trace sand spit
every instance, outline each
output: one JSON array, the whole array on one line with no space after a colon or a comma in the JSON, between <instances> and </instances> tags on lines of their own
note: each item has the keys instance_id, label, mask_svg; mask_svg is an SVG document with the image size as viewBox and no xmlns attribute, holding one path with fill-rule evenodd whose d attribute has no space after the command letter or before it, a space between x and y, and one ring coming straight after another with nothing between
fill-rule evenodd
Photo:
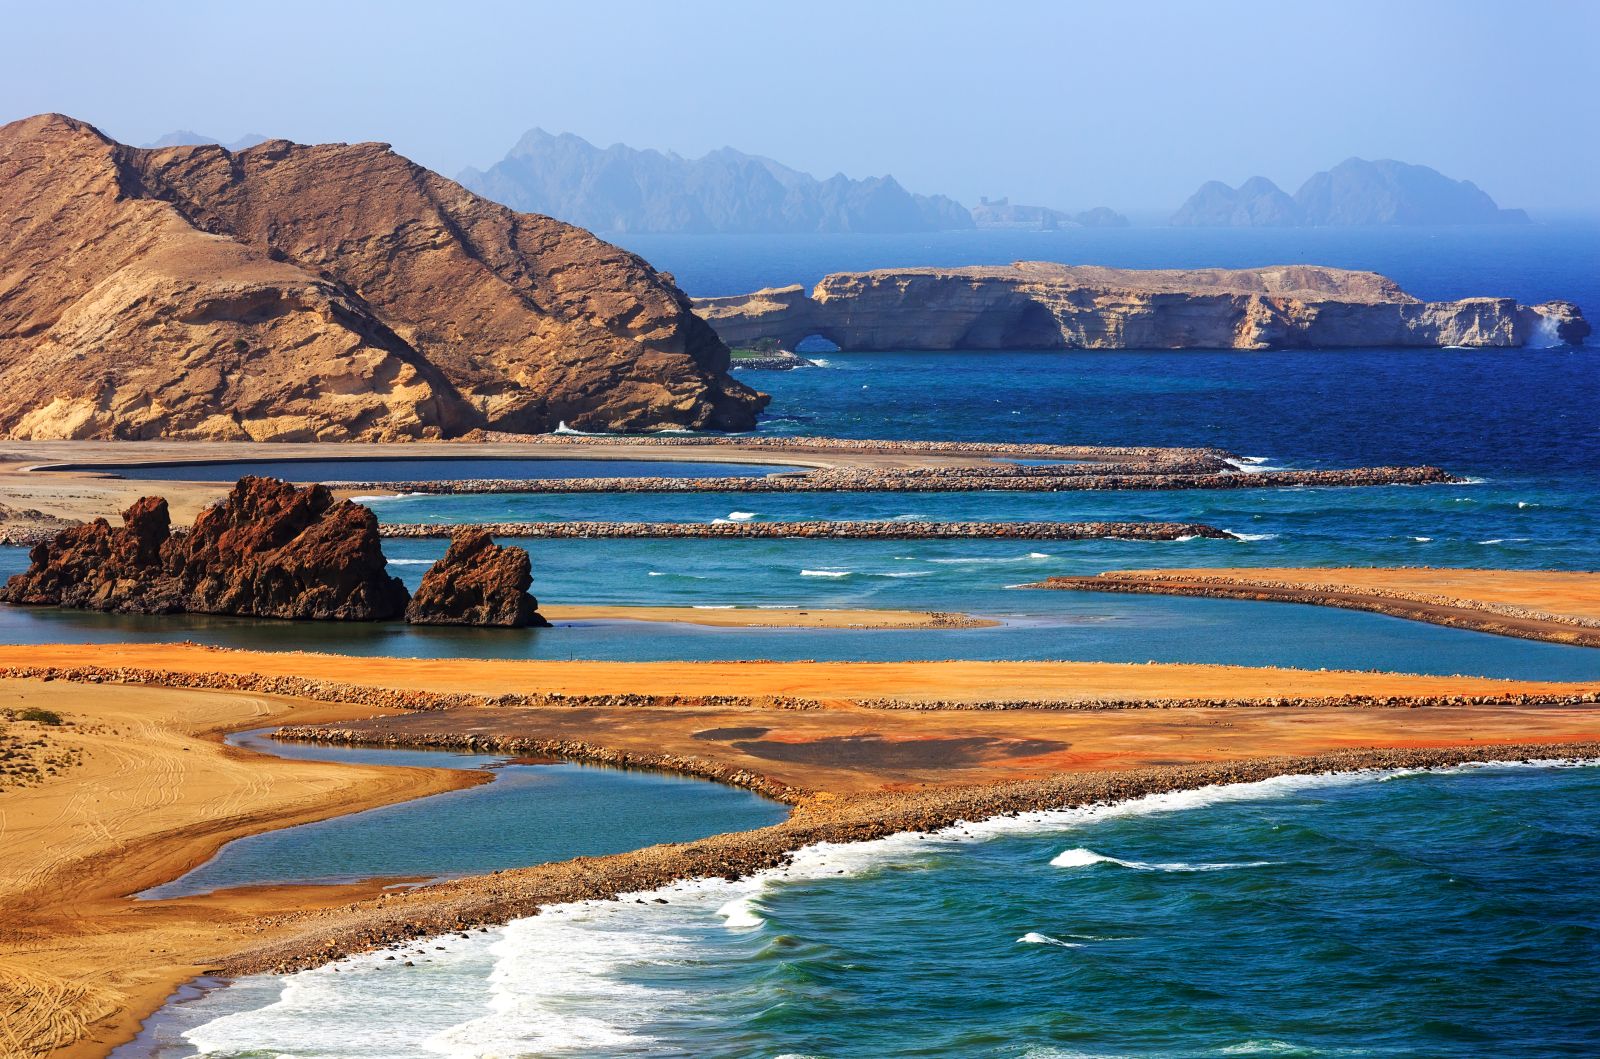
<instances>
[{"instance_id":1,"label":"sand spit","mask_svg":"<svg viewBox=\"0 0 1600 1059\"><path fill-rule=\"evenodd\" d=\"M443 711L471 707L616 709L676 707L805 710L1099 711L1210 708L1413 708L1479 706L1574 706L1600 702L1600 691L1591 685L1510 681L1482 678L1182 664L928 662L901 663L719 662L487 662L459 668L491 687L519 688L565 678L563 690L478 692L427 688L458 668L427 659L379 660L285 652L275 668L298 669L315 660L330 670L388 676L393 685L304 676L295 673L11 661L12 650L0 646L0 678L248 692L400 710ZM272 655L217 651L212 664L232 656L246 665ZM717 686L717 691L665 694L643 688ZM905 689L899 696L866 691L878 682L861 670L882 674L884 687ZM1205 691L1187 695L1158 693L1158 689L1189 686L1190 680ZM949 697L952 690L966 690L969 697Z\"/></svg>"},{"instance_id":2,"label":"sand spit","mask_svg":"<svg viewBox=\"0 0 1600 1059\"><path fill-rule=\"evenodd\" d=\"M1365 611L1485 633L1600 648L1600 573L1584 572L1408 568L1310 568L1304 569L1186 570L1123 571L1088 577L1055 577L1024 587L1066 590L1155 594L1299 603Z\"/></svg>"}]
</instances>

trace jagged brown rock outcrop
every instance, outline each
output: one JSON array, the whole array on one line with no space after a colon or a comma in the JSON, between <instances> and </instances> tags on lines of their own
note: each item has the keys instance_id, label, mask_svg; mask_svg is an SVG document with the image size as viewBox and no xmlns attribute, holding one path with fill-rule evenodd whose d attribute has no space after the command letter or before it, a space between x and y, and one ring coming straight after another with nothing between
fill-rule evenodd
<instances>
[{"instance_id":1,"label":"jagged brown rock outcrop","mask_svg":"<svg viewBox=\"0 0 1600 1059\"><path fill-rule=\"evenodd\" d=\"M809 294L800 286L767 289L747 295L696 300L696 309L728 343L743 346L768 338L790 347L817 334L848 350L1073 349L1244 349L1397 346L1427 347L1460 346L1512 347L1530 344L1579 343L1591 332L1578 307L1566 301L1525 307L1506 297L1428 303L1412 297L1383 275L1314 266L1281 266L1255 269L1132 270L1021 261L1009 266L904 269L828 275Z\"/></svg>"},{"instance_id":2,"label":"jagged brown rock outcrop","mask_svg":"<svg viewBox=\"0 0 1600 1059\"><path fill-rule=\"evenodd\" d=\"M532 584L531 563L527 552L521 548L496 545L488 532L475 526L455 531L445 557L429 568L406 610L406 620L414 624L518 627L550 625L537 611L537 600L527 591Z\"/></svg>"},{"instance_id":3,"label":"jagged brown rock outcrop","mask_svg":"<svg viewBox=\"0 0 1600 1059\"><path fill-rule=\"evenodd\" d=\"M301 488L269 478L242 478L224 500L203 512L188 532L172 534L166 501L157 497L142 498L123 513L123 526L114 528L104 519L70 528L30 551L31 566L0 589L0 601L146 614L189 612L293 619L382 620L400 617L408 601L403 583L387 574L375 517L369 509L347 501L336 501L324 485Z\"/></svg>"},{"instance_id":4,"label":"jagged brown rock outcrop","mask_svg":"<svg viewBox=\"0 0 1600 1059\"><path fill-rule=\"evenodd\" d=\"M376 144L302 146L276 139L236 153L212 144L145 150L118 144L84 122L48 113L0 127L0 435L14 438L188 438L245 440L329 440L451 437L479 427L525 433L553 430L562 420L579 429L749 428L766 397L728 377L728 349L691 311L685 294L641 259L568 224L498 206Z\"/></svg>"}]
</instances>

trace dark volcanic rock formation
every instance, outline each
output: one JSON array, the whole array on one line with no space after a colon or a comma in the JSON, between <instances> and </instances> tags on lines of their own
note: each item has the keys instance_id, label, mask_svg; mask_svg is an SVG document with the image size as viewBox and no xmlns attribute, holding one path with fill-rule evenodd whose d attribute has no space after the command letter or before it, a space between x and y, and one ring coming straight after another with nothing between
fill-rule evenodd
<instances>
[{"instance_id":1,"label":"dark volcanic rock formation","mask_svg":"<svg viewBox=\"0 0 1600 1059\"><path fill-rule=\"evenodd\" d=\"M1576 306L1564 301L1525 307L1506 297L1427 303L1406 294L1394 282L1378 274L1312 266L1283 266L1256 269L1130 270L1021 261L1011 266L907 269L829 275L809 294L799 285L737 296L696 300L696 309L728 343L743 346L769 339L789 348L816 334L847 350L1077 349L1242 349L1398 346L1425 347L1464 346L1502 347L1580 343L1590 330Z\"/></svg>"},{"instance_id":2,"label":"dark volcanic rock formation","mask_svg":"<svg viewBox=\"0 0 1600 1059\"><path fill-rule=\"evenodd\" d=\"M553 430L563 421L581 430L748 429L766 398L728 376L728 349L692 312L686 296L641 259L568 224L494 205L377 144L303 146L276 139L236 153L211 144L143 150L118 144L84 122L43 114L0 127L0 435L15 438L190 438L240 440L330 440L451 437L479 427L523 433Z\"/></svg>"},{"instance_id":3,"label":"dark volcanic rock formation","mask_svg":"<svg viewBox=\"0 0 1600 1059\"><path fill-rule=\"evenodd\" d=\"M430 567L406 611L406 620L414 624L522 627L549 625L537 611L537 600L527 592L532 583L530 558L523 548L497 546L488 532L471 526L454 532L445 557Z\"/></svg>"},{"instance_id":4,"label":"dark volcanic rock formation","mask_svg":"<svg viewBox=\"0 0 1600 1059\"><path fill-rule=\"evenodd\" d=\"M768 233L785 232L905 232L971 228L974 222L965 207L950 198L909 193L890 176L854 180L839 174L823 181L768 159L724 148L695 159L617 144L603 150L572 134L553 135L537 128L525 134L504 159L483 172L470 168L460 175L462 184L481 195L520 210L546 214L590 229L612 232Z\"/></svg>"},{"instance_id":5,"label":"dark volcanic rock formation","mask_svg":"<svg viewBox=\"0 0 1600 1059\"><path fill-rule=\"evenodd\" d=\"M172 534L166 502L156 497L140 499L123 514L124 526L114 529L103 519L68 529L30 551L31 567L0 588L0 600L21 604L47 604L132 613L189 612L300 619L381 620L400 616L408 599L402 582L387 575L376 519L370 510L347 501L336 501L323 485L300 488L273 479L244 478L221 503L203 512L188 533Z\"/></svg>"},{"instance_id":6,"label":"dark volcanic rock formation","mask_svg":"<svg viewBox=\"0 0 1600 1059\"><path fill-rule=\"evenodd\" d=\"M1374 161L1352 158L1309 178L1292 198L1265 177L1255 176L1236 189L1215 180L1205 184L1171 217L1171 224L1183 226L1371 226L1529 223L1524 210L1499 208L1490 196L1469 181L1452 179L1430 168L1386 159Z\"/></svg>"}]
</instances>

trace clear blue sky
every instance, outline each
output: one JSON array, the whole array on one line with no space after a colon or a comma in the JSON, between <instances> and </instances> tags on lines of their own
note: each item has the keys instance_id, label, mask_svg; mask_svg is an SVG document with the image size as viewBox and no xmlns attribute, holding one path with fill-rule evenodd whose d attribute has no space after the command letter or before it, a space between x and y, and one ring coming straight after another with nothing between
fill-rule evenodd
<instances>
[{"instance_id":1,"label":"clear blue sky","mask_svg":"<svg viewBox=\"0 0 1600 1059\"><path fill-rule=\"evenodd\" d=\"M379 140L448 175L493 162L530 126L694 155L727 144L822 175L892 173L909 187L973 201L983 194L1060 207L1172 208L1202 180L1267 175L1292 192L1307 175L1352 155L1417 161L1475 181L1506 206L1600 210L1600 79L1595 78L1600 0L1427 0L1023 2L919 0L538 3L333 0L239 3L0 0L7 61L0 65L0 121L54 109L82 118L133 144L181 127L229 140L251 131L309 142Z\"/></svg>"}]
</instances>

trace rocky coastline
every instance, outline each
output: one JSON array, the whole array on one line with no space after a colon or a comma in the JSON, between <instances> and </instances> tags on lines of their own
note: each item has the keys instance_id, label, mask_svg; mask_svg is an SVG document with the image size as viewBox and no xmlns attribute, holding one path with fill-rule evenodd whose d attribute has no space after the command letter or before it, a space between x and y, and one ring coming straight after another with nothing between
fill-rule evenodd
<instances>
[{"instance_id":1,"label":"rocky coastline","mask_svg":"<svg viewBox=\"0 0 1600 1059\"><path fill-rule=\"evenodd\" d=\"M1195 538L1235 540L1235 534L1200 523L1150 522L942 522L881 520L851 521L812 520L808 521L689 523L655 522L579 521L512 522L448 525L419 523L379 525L380 537L408 539L447 538L467 530L499 538L565 539L584 538L633 539L779 539L783 538L912 540L929 539L1087 540L1092 539L1171 541Z\"/></svg>"},{"instance_id":2,"label":"rocky coastline","mask_svg":"<svg viewBox=\"0 0 1600 1059\"><path fill-rule=\"evenodd\" d=\"M652 477L565 479L472 479L340 482L340 490L363 493L488 494L649 493L960 492L997 491L1019 492L1250 489L1254 488L1386 486L1460 483L1465 480L1435 466L1316 470L1177 472L1141 468L1025 467L1014 468L888 469L869 471L815 471L751 477L681 478Z\"/></svg>"},{"instance_id":3,"label":"rocky coastline","mask_svg":"<svg viewBox=\"0 0 1600 1059\"><path fill-rule=\"evenodd\" d=\"M737 879L782 866L799 848L823 842L844 843L868 841L903 832L930 832L994 817L1112 803L1148 795L1290 775L1448 767L1474 762L1586 759L1600 756L1600 743L1473 745L1426 749L1362 749L1294 757L1268 757L1211 763L1140 768L1117 772L1076 772L1038 780L823 799L711 761L667 755L625 754L588 744L520 739L480 739L472 745L481 752L558 755L570 759L687 772L755 790L797 806L788 821L770 827L603 857L585 858L402 890L333 910L291 913L268 922L280 935L275 941L220 959L213 973L228 975L295 971L326 964L343 956L491 926L539 913L543 906L585 900L647 899L651 892L680 881L701 878ZM374 745L373 735L364 729L307 727L285 730L284 737L315 742ZM378 740L375 745L429 747L453 743L419 735L407 741Z\"/></svg>"},{"instance_id":4,"label":"rocky coastline","mask_svg":"<svg viewBox=\"0 0 1600 1059\"><path fill-rule=\"evenodd\" d=\"M845 351L1277 349L1387 347L1518 347L1531 344L1580 344L1591 331L1578 306L1558 300L1527 307L1510 298L1479 297L1447 302L1423 302L1377 274L1301 264L1249 269L1136 270L1025 261L1006 266L895 269L827 275L810 293L798 285L760 290L747 295L695 299L695 309L729 345L750 346L767 340L791 349L810 336L823 337Z\"/></svg>"}]
</instances>

